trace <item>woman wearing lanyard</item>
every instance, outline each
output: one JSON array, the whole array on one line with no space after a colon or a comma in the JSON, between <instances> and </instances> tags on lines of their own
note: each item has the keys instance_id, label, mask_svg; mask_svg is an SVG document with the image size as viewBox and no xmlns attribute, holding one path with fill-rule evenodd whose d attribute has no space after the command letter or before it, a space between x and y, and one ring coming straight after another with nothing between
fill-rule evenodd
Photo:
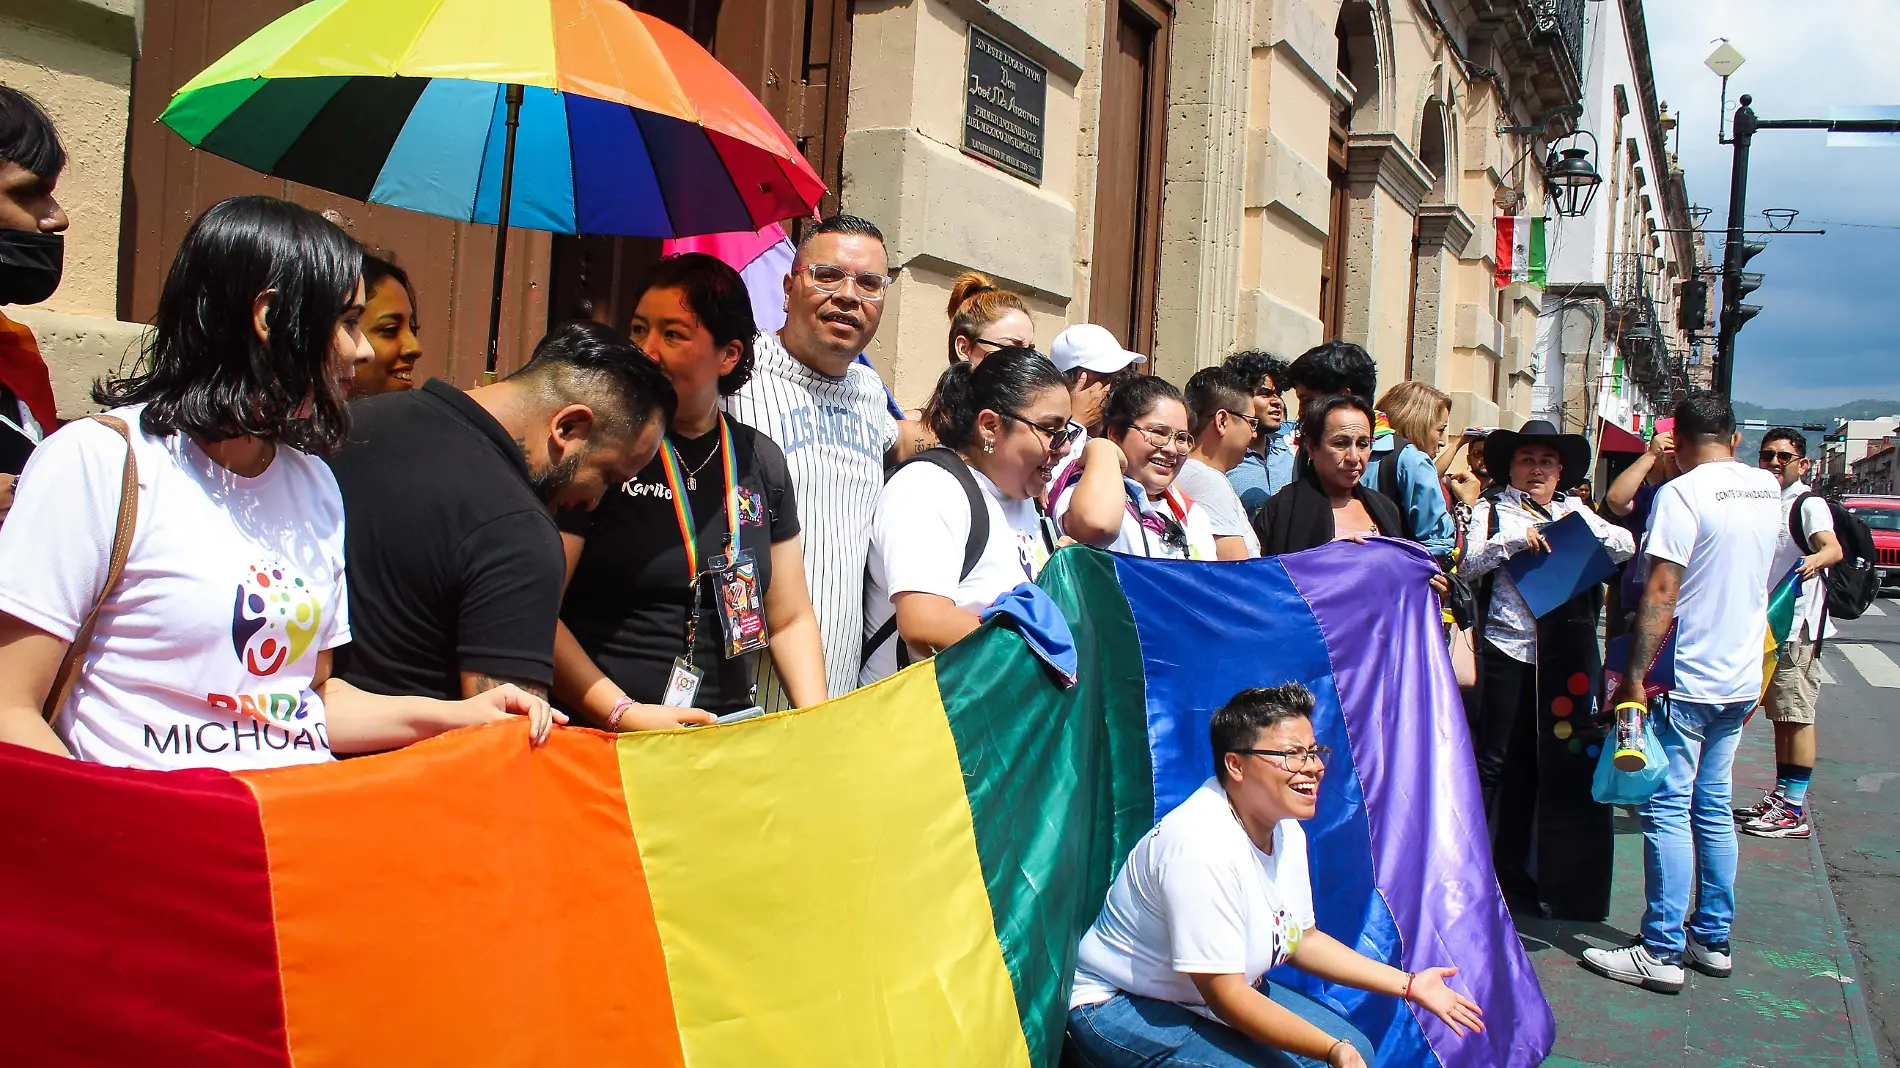
<instances>
[{"instance_id":1,"label":"woman wearing lanyard","mask_svg":"<svg viewBox=\"0 0 1900 1068\"><path fill-rule=\"evenodd\" d=\"M1080 459L1064 473L1064 485L1054 487L1055 514L1062 533L1083 543L1131 555L1216 560L1213 530L1206 514L1172 485L1194 442L1181 394L1171 383L1157 377L1141 376L1114 387L1103 406L1101 437L1089 440Z\"/></svg>"},{"instance_id":2,"label":"woman wearing lanyard","mask_svg":"<svg viewBox=\"0 0 1900 1068\"><path fill-rule=\"evenodd\" d=\"M689 253L661 260L643 282L632 321L632 338L659 363L677 390L679 406L659 455L640 475L607 494L593 513L565 513L561 518L571 574L556 651L556 696L592 724L621 732L703 722L754 704L759 650L766 649L789 698L799 707L824 700L826 689L820 639L806 584L793 486L780 448L765 435L720 415L719 398L737 391L749 378L756 330L747 293L737 271L711 256Z\"/></svg>"},{"instance_id":3,"label":"woman wearing lanyard","mask_svg":"<svg viewBox=\"0 0 1900 1068\"><path fill-rule=\"evenodd\" d=\"M1592 798L1592 778L1606 731L1593 714L1602 668L1595 627L1601 611L1601 586L1594 586L1535 618L1505 565L1513 556L1550 550L1542 528L1575 512L1614 562L1629 560L1635 548L1630 532L1600 519L1586 503L1560 494L1560 487L1574 485L1587 474L1591 449L1582 435L1562 434L1549 421L1533 420L1517 431L1494 431L1483 442L1486 468L1510 483L1493 498L1480 499L1473 508L1460 574L1477 585L1479 691L1470 726L1498 881L1506 894L1559 919L1602 920L1608 913L1614 845L1611 809Z\"/></svg>"},{"instance_id":4,"label":"woman wearing lanyard","mask_svg":"<svg viewBox=\"0 0 1900 1068\"><path fill-rule=\"evenodd\" d=\"M1035 577L1055 547L1054 534L1036 504L1076 433L1069 423L1072 407L1067 381L1046 358L1027 348L1002 348L977 363L953 364L942 377L930 404L940 448L926 451L892 475L880 496L874 518L865 597L866 646L860 684L870 684L957 641L979 626L979 613L1002 594Z\"/></svg>"}]
</instances>

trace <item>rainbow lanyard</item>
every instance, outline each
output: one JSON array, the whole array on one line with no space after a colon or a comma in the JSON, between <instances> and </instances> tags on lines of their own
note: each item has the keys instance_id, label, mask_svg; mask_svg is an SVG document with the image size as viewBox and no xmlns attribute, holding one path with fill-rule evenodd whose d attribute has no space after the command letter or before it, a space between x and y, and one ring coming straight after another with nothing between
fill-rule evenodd
<instances>
[{"instance_id":1,"label":"rainbow lanyard","mask_svg":"<svg viewBox=\"0 0 1900 1068\"><path fill-rule=\"evenodd\" d=\"M700 573L695 527L689 503L684 488L685 481L678 456L670 439L663 441L662 454L663 468L671 496L676 519L683 539L687 560L689 589L696 588ZM723 456L728 552L736 549L740 524L738 504L736 463L734 450L728 425L722 413L719 417L719 446Z\"/></svg>"}]
</instances>

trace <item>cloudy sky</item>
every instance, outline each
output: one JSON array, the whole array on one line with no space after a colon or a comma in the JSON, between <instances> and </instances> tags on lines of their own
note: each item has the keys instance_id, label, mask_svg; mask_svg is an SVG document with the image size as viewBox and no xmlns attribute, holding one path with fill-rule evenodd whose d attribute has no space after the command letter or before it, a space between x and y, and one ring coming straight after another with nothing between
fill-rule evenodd
<instances>
[{"instance_id":1,"label":"cloudy sky","mask_svg":"<svg viewBox=\"0 0 1900 1068\"><path fill-rule=\"evenodd\" d=\"M1738 334L1735 398L1776 407L1816 407L1865 398L1900 398L1900 135L1892 148L1828 148L1824 131L1760 131L1753 142L1747 203L1751 226L1766 226L1758 211L1781 206L1800 210L1795 228L1825 227L1827 235L1778 237L1748 265L1767 279L1750 299L1765 310ZM1730 79L1730 109L1741 93L1753 94L1761 118L1825 117L1834 105L1900 105L1900 3L1895 0L1644 0L1659 97L1682 118L1680 153L1692 201L1715 209L1709 224L1720 228L1726 222L1731 150L1716 141L1721 83L1703 63L1724 36L1746 57L1746 64ZM1719 264L1719 242L1710 244Z\"/></svg>"}]
</instances>

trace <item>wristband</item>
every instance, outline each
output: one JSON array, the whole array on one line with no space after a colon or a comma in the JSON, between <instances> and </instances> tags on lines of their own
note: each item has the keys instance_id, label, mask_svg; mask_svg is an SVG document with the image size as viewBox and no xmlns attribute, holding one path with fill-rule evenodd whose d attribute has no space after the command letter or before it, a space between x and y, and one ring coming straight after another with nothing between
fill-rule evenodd
<instances>
[{"instance_id":1,"label":"wristband","mask_svg":"<svg viewBox=\"0 0 1900 1068\"><path fill-rule=\"evenodd\" d=\"M1329 1047L1325 1057L1326 1064L1330 1066L1335 1065L1334 1055L1341 1046L1348 1046L1351 1044L1343 1039L1338 1039L1333 1045Z\"/></svg>"},{"instance_id":2,"label":"wristband","mask_svg":"<svg viewBox=\"0 0 1900 1068\"><path fill-rule=\"evenodd\" d=\"M1406 984L1401 996L1403 1001L1411 1001L1412 988L1417 973L1408 973Z\"/></svg>"},{"instance_id":3,"label":"wristband","mask_svg":"<svg viewBox=\"0 0 1900 1068\"><path fill-rule=\"evenodd\" d=\"M618 725L624 715L634 704L631 698L623 695L614 706L606 722L607 729L611 731L617 731Z\"/></svg>"}]
</instances>

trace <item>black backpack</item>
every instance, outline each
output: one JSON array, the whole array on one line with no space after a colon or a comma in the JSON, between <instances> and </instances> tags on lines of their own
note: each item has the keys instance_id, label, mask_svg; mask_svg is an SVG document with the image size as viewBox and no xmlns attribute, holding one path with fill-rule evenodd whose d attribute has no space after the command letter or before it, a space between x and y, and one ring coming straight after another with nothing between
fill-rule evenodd
<instances>
[{"instance_id":1,"label":"black backpack","mask_svg":"<svg viewBox=\"0 0 1900 1068\"><path fill-rule=\"evenodd\" d=\"M913 463L929 463L950 473L958 480L969 505L971 520L958 581L968 577L980 560L988 542L990 527L990 515L981 490L963 459L954 450L939 446L919 453L890 472L885 481L903 467ZM897 635L897 620L894 612L863 644L861 651L861 663L868 663L873 653ZM896 650L898 668L908 667L911 662L908 644L899 639Z\"/></svg>"},{"instance_id":2,"label":"black backpack","mask_svg":"<svg viewBox=\"0 0 1900 1068\"><path fill-rule=\"evenodd\" d=\"M1867 610L1879 593L1879 580L1876 568L1877 553L1867 524L1837 501L1824 498L1811 490L1796 500L1789 514L1789 528L1797 549L1805 551L1811 548L1801 522L1801 511L1809 499L1821 499L1826 503L1833 521L1835 535L1843 550L1843 559L1827 570L1825 614L1836 619L1857 619Z\"/></svg>"}]
</instances>

